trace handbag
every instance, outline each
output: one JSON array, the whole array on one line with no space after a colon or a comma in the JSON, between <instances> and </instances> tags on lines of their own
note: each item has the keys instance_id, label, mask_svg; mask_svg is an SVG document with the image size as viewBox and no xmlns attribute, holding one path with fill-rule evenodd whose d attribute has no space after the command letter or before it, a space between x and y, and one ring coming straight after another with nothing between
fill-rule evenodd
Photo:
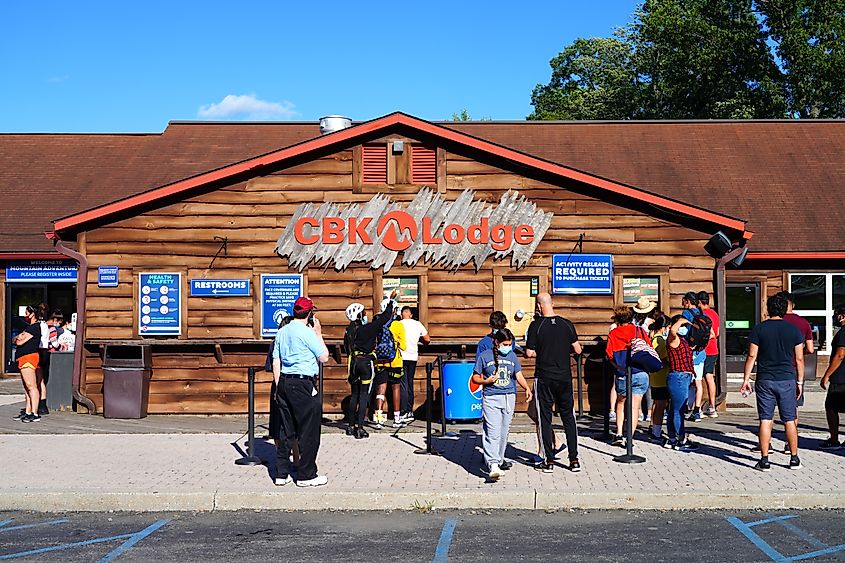
<instances>
[{"instance_id":1,"label":"handbag","mask_svg":"<svg viewBox=\"0 0 845 563\"><path fill-rule=\"evenodd\" d=\"M650 373L660 371L663 367L663 363L656 351L646 339L639 336L640 331L645 332L638 326L634 338L630 340L631 359L631 367Z\"/></svg>"}]
</instances>

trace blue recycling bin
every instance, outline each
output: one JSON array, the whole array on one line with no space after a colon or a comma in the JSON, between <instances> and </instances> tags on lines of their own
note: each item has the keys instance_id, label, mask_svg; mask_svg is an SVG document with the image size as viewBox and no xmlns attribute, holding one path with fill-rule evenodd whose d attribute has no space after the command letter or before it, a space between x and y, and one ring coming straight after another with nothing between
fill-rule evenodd
<instances>
[{"instance_id":1,"label":"blue recycling bin","mask_svg":"<svg viewBox=\"0 0 845 563\"><path fill-rule=\"evenodd\" d=\"M482 386L472 382L472 376L475 362L471 360L446 360L441 363L441 387L443 394L444 418L448 421L471 421L476 422L482 418Z\"/></svg>"}]
</instances>

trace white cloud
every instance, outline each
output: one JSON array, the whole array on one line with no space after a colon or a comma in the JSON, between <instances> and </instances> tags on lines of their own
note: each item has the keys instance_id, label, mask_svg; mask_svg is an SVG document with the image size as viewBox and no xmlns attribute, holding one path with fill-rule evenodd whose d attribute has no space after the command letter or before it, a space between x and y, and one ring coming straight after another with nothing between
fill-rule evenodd
<instances>
[{"instance_id":1,"label":"white cloud","mask_svg":"<svg viewBox=\"0 0 845 563\"><path fill-rule=\"evenodd\" d=\"M253 94L240 95L228 94L218 103L214 103L201 106L196 114L201 118L256 120L281 119L289 119L298 115L294 108L294 104L288 101L272 102L259 99Z\"/></svg>"}]
</instances>

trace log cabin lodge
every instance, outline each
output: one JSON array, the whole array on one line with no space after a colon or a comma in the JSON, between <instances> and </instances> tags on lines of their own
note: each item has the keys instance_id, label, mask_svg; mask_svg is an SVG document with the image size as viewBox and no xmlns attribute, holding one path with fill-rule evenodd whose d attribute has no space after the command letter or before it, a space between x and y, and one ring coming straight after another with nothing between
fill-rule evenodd
<instances>
[{"instance_id":1,"label":"log cabin lodge","mask_svg":"<svg viewBox=\"0 0 845 563\"><path fill-rule=\"evenodd\" d=\"M422 363L448 351L471 356L493 310L504 310L516 335L524 334L538 290L551 292L559 312L573 321L585 346L607 335L612 305L647 296L668 313L678 313L685 291L710 291L723 318L719 380L723 393L730 374L739 372L748 330L765 315L765 297L787 288L798 295L797 310L817 329L819 374L828 361L833 304L845 302L845 244L837 229L845 223L845 121L428 122L399 112L361 123L333 118L317 122L173 122L159 134L0 134L0 312L0 361L7 376L16 373L12 337L21 329L20 307L41 301L79 315L73 389L81 412L103 412L103 348L109 344L143 344L152 347L149 413L240 413L247 409L247 366L262 366L280 312L302 293L314 299L333 356L325 368L324 411L338 414L349 387L339 346L346 323L344 308L353 301L364 302L370 316L387 291L395 291L429 329L433 343L422 347L417 376L417 406L424 400ZM601 409L602 378L587 361L585 402ZM266 412L271 375L258 371L257 410ZM518 308L528 312L523 321L514 318Z\"/></svg>"}]
</instances>

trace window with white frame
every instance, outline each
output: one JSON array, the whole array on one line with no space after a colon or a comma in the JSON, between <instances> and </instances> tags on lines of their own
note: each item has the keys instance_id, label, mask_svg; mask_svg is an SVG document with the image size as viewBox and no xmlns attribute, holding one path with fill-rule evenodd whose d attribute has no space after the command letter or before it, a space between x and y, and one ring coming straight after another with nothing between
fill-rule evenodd
<instances>
[{"instance_id":1,"label":"window with white frame","mask_svg":"<svg viewBox=\"0 0 845 563\"><path fill-rule=\"evenodd\" d=\"M794 312L807 319L813 328L818 331L819 354L830 354L829 344L833 335L832 314L834 306L845 303L845 273L789 273L790 290L795 296L795 303Z\"/></svg>"}]
</instances>

